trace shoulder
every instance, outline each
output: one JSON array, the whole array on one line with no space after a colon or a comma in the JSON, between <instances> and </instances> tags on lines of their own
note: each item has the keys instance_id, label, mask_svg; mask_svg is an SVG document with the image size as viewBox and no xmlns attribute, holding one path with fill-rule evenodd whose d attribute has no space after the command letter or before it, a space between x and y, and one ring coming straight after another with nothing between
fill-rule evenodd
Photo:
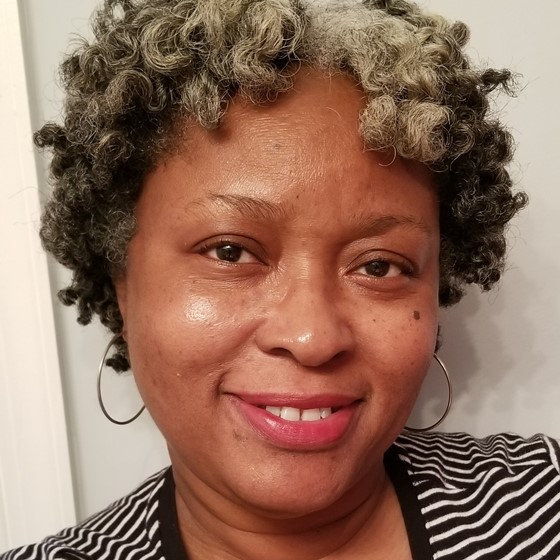
<instances>
[{"instance_id":1,"label":"shoulder","mask_svg":"<svg viewBox=\"0 0 560 560\"><path fill-rule=\"evenodd\" d=\"M394 442L399 458L406 463L410 474L421 476L423 472L428 476L434 476L448 482L470 482L490 471L503 471L510 474L518 473L531 469L549 469L554 473L559 474L560 448L558 441L541 434L528 438L509 433L496 434L480 439L465 433L443 433L431 432L420 434L405 432Z\"/></svg>"},{"instance_id":2,"label":"shoulder","mask_svg":"<svg viewBox=\"0 0 560 560\"><path fill-rule=\"evenodd\" d=\"M486 558L560 558L560 477L559 466L560 448L556 440L543 435L526 438L512 434L499 434L480 439L462 433L448 434L431 433L423 434L404 433L395 443L396 452L409 474L436 557L469 559Z\"/></svg>"},{"instance_id":3,"label":"shoulder","mask_svg":"<svg viewBox=\"0 0 560 560\"><path fill-rule=\"evenodd\" d=\"M158 525L158 492L165 479L167 469L150 477L131 493L117 501L104 510L90 517L78 525L65 529L56 535L48 537L39 543L12 550L0 555L0 560L91 560L117 558L124 560L144 560L161 558L160 543L154 538Z\"/></svg>"}]
</instances>

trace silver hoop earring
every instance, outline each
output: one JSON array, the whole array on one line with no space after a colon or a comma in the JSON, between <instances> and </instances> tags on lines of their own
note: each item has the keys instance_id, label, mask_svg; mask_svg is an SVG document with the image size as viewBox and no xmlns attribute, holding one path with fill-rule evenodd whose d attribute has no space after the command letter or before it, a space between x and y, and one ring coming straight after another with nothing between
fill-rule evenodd
<instances>
[{"instance_id":1,"label":"silver hoop earring","mask_svg":"<svg viewBox=\"0 0 560 560\"><path fill-rule=\"evenodd\" d=\"M416 428L405 426L405 430L406 429L412 432L420 433L429 431L433 429L442 423L447 416L450 410L452 403L453 398L452 389L452 385L449 374L446 367L440 358L434 352L433 356L436 361L441 368L445 376L446 381L448 389L448 397L446 407L444 411L442 416L434 423L427 427L420 428Z\"/></svg>"},{"instance_id":2,"label":"silver hoop earring","mask_svg":"<svg viewBox=\"0 0 560 560\"><path fill-rule=\"evenodd\" d=\"M141 415L145 408L144 404L142 407L132 418L122 421L114 419L108 412L103 401L101 389L101 380L106 358L111 348L122 335L120 334L115 334L111 339L104 352L99 366L97 380L97 395L100 408L106 418L113 423L119 425L125 425L130 423L137 419Z\"/></svg>"}]
</instances>

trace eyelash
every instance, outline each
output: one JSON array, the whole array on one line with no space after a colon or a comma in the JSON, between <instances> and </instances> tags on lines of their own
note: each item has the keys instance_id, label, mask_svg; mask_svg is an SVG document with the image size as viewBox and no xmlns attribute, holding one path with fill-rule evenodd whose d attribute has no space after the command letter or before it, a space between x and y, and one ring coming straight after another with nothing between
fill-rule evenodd
<instances>
[{"instance_id":1,"label":"eyelash","mask_svg":"<svg viewBox=\"0 0 560 560\"><path fill-rule=\"evenodd\" d=\"M416 277L416 272L413 266L404 260L380 257L378 258L374 258L353 269L354 271L368 278L381 279L399 277L397 276ZM390 267L396 267L399 271L399 273L392 276L388 275L388 273L382 276L376 276L375 274L359 273L359 270L373 264L374 263L381 263Z\"/></svg>"},{"instance_id":2,"label":"eyelash","mask_svg":"<svg viewBox=\"0 0 560 560\"><path fill-rule=\"evenodd\" d=\"M367 278L380 280L385 279L396 278L400 276L411 277L417 276L415 269L410 263L402 259L379 257L370 260L353 269L353 271ZM200 245L197 251L200 255L210 251L229 246L238 249L243 253L250 255L255 261L262 262L255 254L240 243L227 238L224 238L206 242ZM387 274L378 276L374 274L360 273L359 270L373 264L378 263L386 264L390 267L397 267L400 273L393 275L388 275L389 270ZM247 262L229 261L224 259L209 257L213 260L218 262L222 265L231 266L239 264L252 264Z\"/></svg>"},{"instance_id":3,"label":"eyelash","mask_svg":"<svg viewBox=\"0 0 560 560\"><path fill-rule=\"evenodd\" d=\"M230 246L250 255L257 261L261 261L255 254L240 243L225 238L222 239L204 242L197 248L197 252L202 255L212 250ZM237 260L232 262L218 258L208 257L224 265L234 265L239 264ZM248 263L240 263L244 265Z\"/></svg>"}]
</instances>

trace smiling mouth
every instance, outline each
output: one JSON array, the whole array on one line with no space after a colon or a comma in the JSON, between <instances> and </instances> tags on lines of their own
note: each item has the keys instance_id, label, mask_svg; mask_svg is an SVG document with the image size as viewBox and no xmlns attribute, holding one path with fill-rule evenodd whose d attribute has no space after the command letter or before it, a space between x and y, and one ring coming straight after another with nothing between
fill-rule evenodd
<instances>
[{"instance_id":1,"label":"smiling mouth","mask_svg":"<svg viewBox=\"0 0 560 560\"><path fill-rule=\"evenodd\" d=\"M340 407L316 408L301 409L287 406L281 407L260 405L259 408L263 409L271 414L284 420L293 422L308 421L316 421L323 420L329 417L340 409Z\"/></svg>"},{"instance_id":2,"label":"smiling mouth","mask_svg":"<svg viewBox=\"0 0 560 560\"><path fill-rule=\"evenodd\" d=\"M308 397L279 395L242 395L232 395L231 403L240 411L241 417L254 431L258 436L276 447L293 450L326 450L338 444L351 429L358 416L361 399L334 395L320 395Z\"/></svg>"}]
</instances>

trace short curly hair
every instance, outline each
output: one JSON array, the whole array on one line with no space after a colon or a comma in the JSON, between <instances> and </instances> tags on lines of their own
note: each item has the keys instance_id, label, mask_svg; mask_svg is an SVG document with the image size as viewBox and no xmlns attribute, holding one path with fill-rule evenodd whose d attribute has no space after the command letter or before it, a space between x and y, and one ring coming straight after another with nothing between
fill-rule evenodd
<instances>
[{"instance_id":1,"label":"short curly hair","mask_svg":"<svg viewBox=\"0 0 560 560\"><path fill-rule=\"evenodd\" d=\"M243 96L257 103L271 103L278 94L291 88L297 67L304 64L328 73L342 72L356 80L368 99L360 119L360 131L369 150L393 150L399 156L425 163L434 171L439 184L441 241L439 302L445 307L459 301L467 284L477 284L486 291L499 279L504 266L506 224L526 202L526 194L514 191L506 166L511 159L514 146L510 134L491 114L490 95L497 87L511 94L512 74L506 70L474 68L463 51L469 36L467 26L422 11L417 5L401 0L107 0L93 20L94 40L83 40L61 65L61 78L66 93L63 124L47 123L35 136L36 145L52 149L51 178L53 192L45 207L40 234L45 248L74 273L71 285L58 293L63 304L78 306L78 322L88 324L95 313L114 334L123 328L113 281L125 269L128 244L135 230L135 208L145 175L176 147L180 126L191 120L207 128L218 127L232 97ZM121 339L111 364L118 372L129 368L125 342Z\"/></svg>"}]
</instances>

